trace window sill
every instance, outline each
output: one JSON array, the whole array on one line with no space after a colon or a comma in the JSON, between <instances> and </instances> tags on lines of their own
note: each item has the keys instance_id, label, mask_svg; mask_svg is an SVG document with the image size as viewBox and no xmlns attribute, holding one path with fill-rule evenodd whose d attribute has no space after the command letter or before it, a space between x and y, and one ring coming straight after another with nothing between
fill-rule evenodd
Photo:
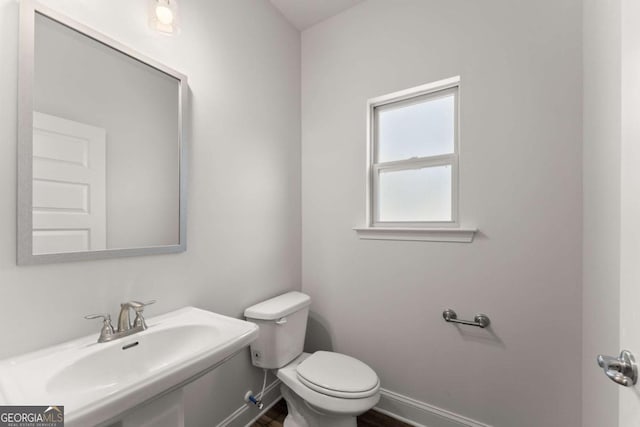
<instances>
[{"instance_id":1,"label":"window sill","mask_svg":"<svg viewBox=\"0 0 640 427\"><path fill-rule=\"evenodd\" d=\"M443 242L471 243L478 229L462 228L410 228L388 227L355 227L354 229L360 239L371 240L420 241Z\"/></svg>"}]
</instances>

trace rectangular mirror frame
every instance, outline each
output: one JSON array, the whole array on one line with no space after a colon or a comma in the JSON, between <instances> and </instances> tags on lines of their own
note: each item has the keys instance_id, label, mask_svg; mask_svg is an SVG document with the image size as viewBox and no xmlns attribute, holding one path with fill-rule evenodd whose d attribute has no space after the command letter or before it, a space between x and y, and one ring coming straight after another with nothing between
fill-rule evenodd
<instances>
[{"instance_id":1,"label":"rectangular mirror frame","mask_svg":"<svg viewBox=\"0 0 640 427\"><path fill-rule=\"evenodd\" d=\"M103 259L122 257L183 252L186 248L186 211L187 195L186 182L187 178L185 124L188 90L187 77L180 73L143 55L116 41L84 25L74 21L34 1L22 0L20 8L18 103L17 192L17 265L38 264ZM179 243L174 245L101 250L93 251L33 255L33 200L32 166L33 140L33 98L35 14L41 14L57 22L121 53L148 65L178 80L179 86L179 119L179 192Z\"/></svg>"}]
</instances>

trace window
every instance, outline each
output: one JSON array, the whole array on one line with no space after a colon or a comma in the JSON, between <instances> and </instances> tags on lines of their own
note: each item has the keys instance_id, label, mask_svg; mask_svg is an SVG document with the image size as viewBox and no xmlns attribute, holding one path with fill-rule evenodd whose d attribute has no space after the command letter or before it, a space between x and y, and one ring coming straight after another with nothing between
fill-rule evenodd
<instances>
[{"instance_id":1,"label":"window","mask_svg":"<svg viewBox=\"0 0 640 427\"><path fill-rule=\"evenodd\" d=\"M370 159L372 226L401 226L416 227L453 225L457 223L457 203L458 134L457 130L458 92L459 80L455 79L444 87L440 84L420 87L371 101L369 110L371 129L369 142L372 155Z\"/></svg>"},{"instance_id":2,"label":"window","mask_svg":"<svg viewBox=\"0 0 640 427\"><path fill-rule=\"evenodd\" d=\"M458 227L458 106L460 78L456 77L372 99L368 103L368 162L367 227L355 230L419 230L450 229ZM415 240L433 240L429 239L410 239Z\"/></svg>"}]
</instances>

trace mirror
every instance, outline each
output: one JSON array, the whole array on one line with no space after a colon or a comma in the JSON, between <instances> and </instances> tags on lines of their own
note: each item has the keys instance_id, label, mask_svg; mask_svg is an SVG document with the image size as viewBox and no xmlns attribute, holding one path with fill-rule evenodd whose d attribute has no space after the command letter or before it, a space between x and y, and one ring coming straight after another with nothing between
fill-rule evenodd
<instances>
[{"instance_id":1,"label":"mirror","mask_svg":"<svg viewBox=\"0 0 640 427\"><path fill-rule=\"evenodd\" d=\"M21 15L18 178L18 264L27 264L185 251L185 183L183 111L187 89L185 76L42 6L27 1L22 3Z\"/></svg>"}]
</instances>

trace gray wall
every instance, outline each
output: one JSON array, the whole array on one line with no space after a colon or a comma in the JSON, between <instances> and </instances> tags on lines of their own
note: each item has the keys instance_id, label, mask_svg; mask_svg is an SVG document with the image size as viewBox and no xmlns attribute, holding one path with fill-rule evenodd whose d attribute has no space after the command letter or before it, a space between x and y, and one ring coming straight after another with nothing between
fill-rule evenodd
<instances>
[{"instance_id":1,"label":"gray wall","mask_svg":"<svg viewBox=\"0 0 640 427\"><path fill-rule=\"evenodd\" d=\"M584 131L583 176L584 211L583 222L583 356L582 361L583 397L583 427L618 426L618 390L609 382L595 363L595 356L600 353L617 355L619 348L620 269L621 185L621 128L622 124L621 63L621 0L584 0L584 94L583 127Z\"/></svg>"},{"instance_id":2,"label":"gray wall","mask_svg":"<svg viewBox=\"0 0 640 427\"><path fill-rule=\"evenodd\" d=\"M107 248L129 248L179 244L179 206L178 81L173 78L44 17L37 16L35 35L34 110L44 113L106 129L106 204Z\"/></svg>"},{"instance_id":3,"label":"gray wall","mask_svg":"<svg viewBox=\"0 0 640 427\"><path fill-rule=\"evenodd\" d=\"M16 267L15 235L17 58L18 3L12 0L0 0L0 142L0 224L0 325L0 359L99 331L99 324L81 319L85 313L111 312L115 316L119 301L154 298L159 302L148 309L148 316L191 305L238 317L245 307L278 293L300 287L300 43L298 34L267 1L257 0L193 0L181 2L183 29L178 37L167 37L147 29L147 1L47 0L46 4L190 76L192 119L190 124L188 250L182 254L24 267ZM187 426L208 426L216 423L242 404L243 391L261 387L262 372L251 367L247 352L187 389Z\"/></svg>"},{"instance_id":4,"label":"gray wall","mask_svg":"<svg viewBox=\"0 0 640 427\"><path fill-rule=\"evenodd\" d=\"M574 0L512 1L369 0L302 33L303 290L313 297L310 348L328 347L358 357L376 369L386 389L497 427L579 426L581 413L579 361L581 357L582 105L582 1ZM473 244L377 241L360 241L351 227L363 225L365 200L365 103L368 98L457 75L461 75L461 216L463 225L479 226L480 232ZM442 309L452 307L465 319L480 311L490 315L494 325L489 332L446 324L441 317Z\"/></svg>"}]
</instances>

